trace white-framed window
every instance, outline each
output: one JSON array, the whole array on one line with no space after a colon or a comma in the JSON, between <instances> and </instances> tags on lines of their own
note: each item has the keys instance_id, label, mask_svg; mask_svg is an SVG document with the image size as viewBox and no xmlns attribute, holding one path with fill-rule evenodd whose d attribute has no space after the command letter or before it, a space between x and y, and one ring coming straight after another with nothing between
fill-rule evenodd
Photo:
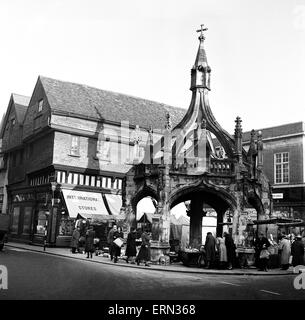
<instances>
[{"instance_id":1,"label":"white-framed window","mask_svg":"<svg viewBox=\"0 0 305 320\"><path fill-rule=\"evenodd\" d=\"M72 135L71 138L71 142L70 155L77 156L81 155L80 154L80 138L81 137Z\"/></svg>"},{"instance_id":2,"label":"white-framed window","mask_svg":"<svg viewBox=\"0 0 305 320\"><path fill-rule=\"evenodd\" d=\"M274 170L275 184L288 183L289 183L289 153L287 152L281 152L283 153L278 153L274 154Z\"/></svg>"},{"instance_id":3,"label":"white-framed window","mask_svg":"<svg viewBox=\"0 0 305 320\"><path fill-rule=\"evenodd\" d=\"M38 101L38 112L41 112L43 107L43 99L42 99Z\"/></svg>"}]
</instances>

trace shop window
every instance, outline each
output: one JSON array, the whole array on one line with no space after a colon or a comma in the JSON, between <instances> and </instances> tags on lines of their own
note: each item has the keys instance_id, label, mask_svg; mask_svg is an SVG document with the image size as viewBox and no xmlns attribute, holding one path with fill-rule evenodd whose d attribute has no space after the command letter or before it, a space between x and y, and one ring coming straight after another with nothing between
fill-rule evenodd
<instances>
[{"instance_id":1,"label":"shop window","mask_svg":"<svg viewBox=\"0 0 305 320\"><path fill-rule=\"evenodd\" d=\"M90 176L86 175L85 178L85 184L86 186L90 186Z\"/></svg>"},{"instance_id":2,"label":"shop window","mask_svg":"<svg viewBox=\"0 0 305 320\"><path fill-rule=\"evenodd\" d=\"M37 234L44 235L46 226L47 226L47 216L45 212L46 211L39 211L38 216L38 220L36 232Z\"/></svg>"},{"instance_id":3,"label":"shop window","mask_svg":"<svg viewBox=\"0 0 305 320\"><path fill-rule=\"evenodd\" d=\"M80 154L80 137L78 136L73 136L72 134L71 138L71 142L70 155L75 156L79 156Z\"/></svg>"},{"instance_id":4,"label":"shop window","mask_svg":"<svg viewBox=\"0 0 305 320\"><path fill-rule=\"evenodd\" d=\"M69 173L68 176L68 184L72 184L72 173Z\"/></svg>"},{"instance_id":5,"label":"shop window","mask_svg":"<svg viewBox=\"0 0 305 320\"><path fill-rule=\"evenodd\" d=\"M93 176L91 178L91 186L94 187L95 187L95 182L96 178L97 177Z\"/></svg>"},{"instance_id":6,"label":"shop window","mask_svg":"<svg viewBox=\"0 0 305 320\"><path fill-rule=\"evenodd\" d=\"M17 234L18 232L19 221L20 211L20 207L15 207L13 210L13 219L11 229L11 233Z\"/></svg>"},{"instance_id":7,"label":"shop window","mask_svg":"<svg viewBox=\"0 0 305 320\"><path fill-rule=\"evenodd\" d=\"M96 187L101 187L101 179L102 178L98 177L97 176Z\"/></svg>"},{"instance_id":8,"label":"shop window","mask_svg":"<svg viewBox=\"0 0 305 320\"><path fill-rule=\"evenodd\" d=\"M74 230L75 220L68 217L70 216L67 215L62 215L62 216L60 220L59 231L59 235L62 236L72 236L73 230Z\"/></svg>"},{"instance_id":9,"label":"shop window","mask_svg":"<svg viewBox=\"0 0 305 320\"><path fill-rule=\"evenodd\" d=\"M62 172L61 181L61 183L66 183L66 172Z\"/></svg>"},{"instance_id":10,"label":"shop window","mask_svg":"<svg viewBox=\"0 0 305 320\"><path fill-rule=\"evenodd\" d=\"M274 167L275 183L277 184L284 183L288 183L289 181L289 154L288 152L284 152L282 153L276 153L274 156Z\"/></svg>"},{"instance_id":11,"label":"shop window","mask_svg":"<svg viewBox=\"0 0 305 320\"><path fill-rule=\"evenodd\" d=\"M102 177L102 186L103 188L107 188L106 183L107 181L105 177Z\"/></svg>"},{"instance_id":12,"label":"shop window","mask_svg":"<svg viewBox=\"0 0 305 320\"><path fill-rule=\"evenodd\" d=\"M23 234L28 234L30 233L31 225L32 208L33 207L25 207L24 210L23 228Z\"/></svg>"},{"instance_id":13,"label":"shop window","mask_svg":"<svg viewBox=\"0 0 305 320\"><path fill-rule=\"evenodd\" d=\"M78 175L79 174L75 173L73 175L73 184L77 185L78 183Z\"/></svg>"}]
</instances>

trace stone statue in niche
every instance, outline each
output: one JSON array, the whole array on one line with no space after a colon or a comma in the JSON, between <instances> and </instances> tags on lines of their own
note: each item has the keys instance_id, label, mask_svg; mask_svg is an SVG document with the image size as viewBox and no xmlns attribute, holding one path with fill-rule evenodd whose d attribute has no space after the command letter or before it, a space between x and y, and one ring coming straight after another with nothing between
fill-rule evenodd
<instances>
[{"instance_id":1,"label":"stone statue in niche","mask_svg":"<svg viewBox=\"0 0 305 320\"><path fill-rule=\"evenodd\" d=\"M222 159L225 158L225 152L223 147L221 146L218 151L218 155L217 153L218 158Z\"/></svg>"}]
</instances>

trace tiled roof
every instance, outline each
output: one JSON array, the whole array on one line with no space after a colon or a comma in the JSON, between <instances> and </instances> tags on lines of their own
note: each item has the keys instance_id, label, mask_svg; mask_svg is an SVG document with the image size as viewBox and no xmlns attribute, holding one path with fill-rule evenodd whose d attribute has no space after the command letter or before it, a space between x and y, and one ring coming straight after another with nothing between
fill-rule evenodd
<instances>
[{"instance_id":1,"label":"tiled roof","mask_svg":"<svg viewBox=\"0 0 305 320\"><path fill-rule=\"evenodd\" d=\"M26 111L30 101L30 97L25 96L13 93L12 95L15 107L17 119L18 124L22 124L26 113Z\"/></svg>"},{"instance_id":2,"label":"tiled roof","mask_svg":"<svg viewBox=\"0 0 305 320\"><path fill-rule=\"evenodd\" d=\"M186 109L177 108L167 105L148 100L114 92L94 88L85 85L62 81L40 76L40 79L48 99L50 106L53 111L65 112L86 117L98 119L102 119L116 122L127 121L131 124L143 127L163 128L166 120L166 113L170 112L172 124L175 125L181 120L185 113Z\"/></svg>"},{"instance_id":3,"label":"tiled roof","mask_svg":"<svg viewBox=\"0 0 305 320\"><path fill-rule=\"evenodd\" d=\"M293 123L261 129L254 130L257 131L255 132L262 131L262 135L263 139L281 137L279 136L284 136L292 134L304 133L305 123L303 122L295 122L297 123ZM250 140L250 135L251 131L247 131L243 133L243 142L249 142ZM214 147L220 146L221 145L217 138L213 138ZM234 139L234 135L232 135L233 140Z\"/></svg>"},{"instance_id":4,"label":"tiled roof","mask_svg":"<svg viewBox=\"0 0 305 320\"><path fill-rule=\"evenodd\" d=\"M304 133L304 130L305 126L304 122L297 122L295 123L291 123L278 126L271 127L262 129L258 129L254 131L258 132L256 131L262 131L262 135L263 139L272 138L289 135L291 134ZM243 133L243 141L245 142L250 140L250 131Z\"/></svg>"}]
</instances>

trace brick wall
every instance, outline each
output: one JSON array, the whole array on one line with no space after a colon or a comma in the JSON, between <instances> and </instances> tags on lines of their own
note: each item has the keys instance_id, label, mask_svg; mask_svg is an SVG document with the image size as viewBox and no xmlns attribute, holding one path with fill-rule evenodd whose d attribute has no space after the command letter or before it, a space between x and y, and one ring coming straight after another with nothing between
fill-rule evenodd
<instances>
[{"instance_id":1,"label":"brick wall","mask_svg":"<svg viewBox=\"0 0 305 320\"><path fill-rule=\"evenodd\" d=\"M304 183L304 177L303 154L303 137L295 137L278 140L274 140L266 142L264 142L263 160L264 162L264 171L267 176L270 180L271 184L274 184L274 154L279 153L285 152L289 152L289 174L290 184L295 184Z\"/></svg>"}]
</instances>

